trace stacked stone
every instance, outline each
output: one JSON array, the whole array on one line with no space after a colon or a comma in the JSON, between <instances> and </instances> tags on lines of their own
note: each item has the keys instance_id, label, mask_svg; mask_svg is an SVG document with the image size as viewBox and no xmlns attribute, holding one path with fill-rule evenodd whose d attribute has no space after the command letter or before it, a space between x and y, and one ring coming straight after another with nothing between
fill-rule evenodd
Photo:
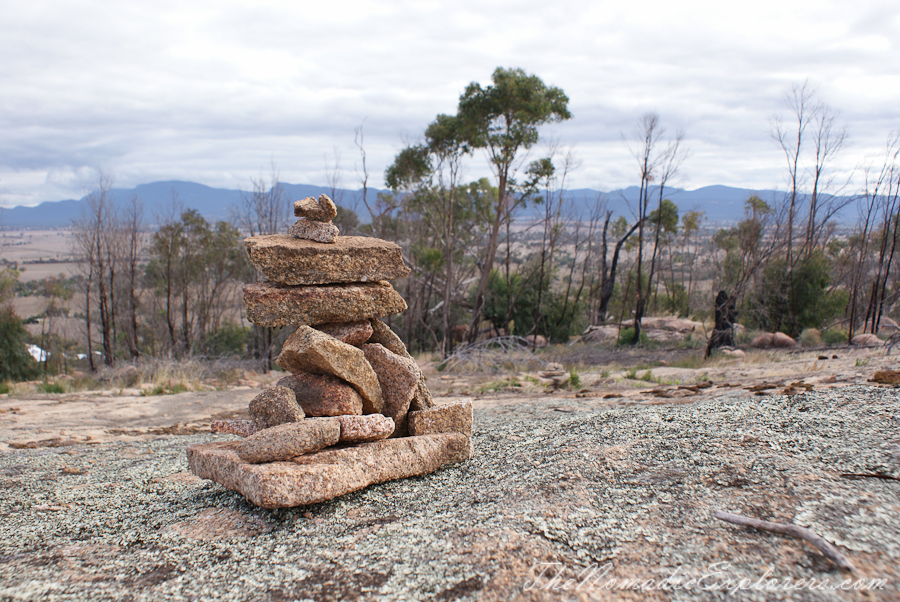
<instances>
[{"instance_id":1,"label":"stacked stone","mask_svg":"<svg viewBox=\"0 0 900 602\"><path fill-rule=\"evenodd\" d=\"M387 281L408 275L399 246L375 238L340 236L332 222L337 208L326 195L294 202L296 221L288 235L255 236L243 241L251 262L267 280L243 287L248 319L259 326L297 326L296 330L285 342L276 363L291 374L250 402L251 421L216 421L211 425L214 432L236 434L244 440L188 446L188 459L192 472L245 495L252 503L266 508L287 507L316 503L381 482L430 473L445 464L463 461L471 457L472 402L436 405L417 365L395 333L380 318L406 310L406 303Z\"/></svg>"}]
</instances>

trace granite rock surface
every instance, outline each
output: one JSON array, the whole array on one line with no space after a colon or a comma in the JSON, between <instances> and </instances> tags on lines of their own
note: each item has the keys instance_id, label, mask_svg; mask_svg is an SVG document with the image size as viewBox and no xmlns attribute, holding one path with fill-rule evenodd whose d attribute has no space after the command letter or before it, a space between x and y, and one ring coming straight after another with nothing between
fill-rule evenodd
<instances>
[{"instance_id":1,"label":"granite rock surface","mask_svg":"<svg viewBox=\"0 0 900 602\"><path fill-rule=\"evenodd\" d=\"M414 436L448 432L458 432L471 438L473 423L473 410L471 398L447 404L441 404L429 409L409 412L408 421L409 434Z\"/></svg>"},{"instance_id":2,"label":"granite rock surface","mask_svg":"<svg viewBox=\"0 0 900 602\"><path fill-rule=\"evenodd\" d=\"M338 228L332 224L301 217L289 228L289 234L299 239L310 240L325 243L333 243L339 232Z\"/></svg>"},{"instance_id":3,"label":"granite rock surface","mask_svg":"<svg viewBox=\"0 0 900 602\"><path fill-rule=\"evenodd\" d=\"M346 415L337 417L340 423L340 442L368 442L387 438L394 432L394 423L392 419L381 414L369 414L362 416L356 416Z\"/></svg>"},{"instance_id":4,"label":"granite rock surface","mask_svg":"<svg viewBox=\"0 0 900 602\"><path fill-rule=\"evenodd\" d=\"M187 455L191 471L200 478L212 480L247 497L253 504L266 508L292 507L322 502L375 484L397 479L428 474L447 464L464 461L470 457L469 439L460 433L443 433L416 437L394 438L302 455L289 462L272 462L265 464L251 464L241 459L236 450L242 442L216 442L188 446Z\"/></svg>"},{"instance_id":5,"label":"granite rock surface","mask_svg":"<svg viewBox=\"0 0 900 602\"><path fill-rule=\"evenodd\" d=\"M378 377L361 349L345 344L326 334L307 326L299 326L295 332L286 340L276 361L277 365L292 373L306 372L316 374L326 374L342 379L355 388L362 398L363 406L363 413L381 413L384 406L382 392Z\"/></svg>"},{"instance_id":6,"label":"granite rock surface","mask_svg":"<svg viewBox=\"0 0 900 602\"><path fill-rule=\"evenodd\" d=\"M252 400L248 407L250 415L261 429L273 427L281 424L300 421L305 417L304 411L299 405L293 390L282 386L278 386L265 390Z\"/></svg>"},{"instance_id":7,"label":"granite rock surface","mask_svg":"<svg viewBox=\"0 0 900 602\"><path fill-rule=\"evenodd\" d=\"M417 386L421 374L414 360L394 353L379 344L367 343L361 347L366 359L376 374L381 387L384 400L384 405L381 413L393 419L395 426L394 436L406 436L406 417L411 401L417 390Z\"/></svg>"},{"instance_id":8,"label":"granite rock surface","mask_svg":"<svg viewBox=\"0 0 900 602\"><path fill-rule=\"evenodd\" d=\"M310 418L296 422L284 424L262 430L240 441L234 451L243 461L254 464L283 461L333 445L339 441L341 432L340 423L336 418Z\"/></svg>"},{"instance_id":9,"label":"granite rock surface","mask_svg":"<svg viewBox=\"0 0 900 602\"><path fill-rule=\"evenodd\" d=\"M336 206L332 200L326 194L321 194L318 198L308 197L294 202L293 207L295 216L321 222L329 222L336 217L337 211Z\"/></svg>"},{"instance_id":10,"label":"granite rock surface","mask_svg":"<svg viewBox=\"0 0 900 602\"><path fill-rule=\"evenodd\" d=\"M278 381L277 385L291 389L294 393L298 404L307 416L316 417L323 417L345 415L361 415L363 410L363 401L358 391L344 381L334 376L301 372L284 377Z\"/></svg>"},{"instance_id":11,"label":"granite rock surface","mask_svg":"<svg viewBox=\"0 0 900 602\"><path fill-rule=\"evenodd\" d=\"M280 286L267 282L260 282L244 285L243 290L248 320L257 325L271 327L290 325L317 325L325 323L346 323L399 313L407 308L405 301L385 280L373 282L308 286Z\"/></svg>"},{"instance_id":12,"label":"granite rock surface","mask_svg":"<svg viewBox=\"0 0 900 602\"><path fill-rule=\"evenodd\" d=\"M333 243L321 243L278 234L250 237L243 241L251 263L270 282L292 286L392 280L406 276L410 271L403 261L400 247L394 243L370 237L338 236Z\"/></svg>"}]
</instances>

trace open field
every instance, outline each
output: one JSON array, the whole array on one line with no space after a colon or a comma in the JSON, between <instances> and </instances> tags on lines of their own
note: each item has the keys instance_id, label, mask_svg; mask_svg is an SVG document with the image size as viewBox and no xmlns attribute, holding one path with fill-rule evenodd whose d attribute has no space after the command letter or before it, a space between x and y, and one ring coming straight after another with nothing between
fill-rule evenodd
<instances>
[{"instance_id":1,"label":"open field","mask_svg":"<svg viewBox=\"0 0 900 602\"><path fill-rule=\"evenodd\" d=\"M406 600L720 600L894 600L900 598L900 389L868 382L876 371L900 368L900 353L847 347L808 352L751 352L742 359L699 360L702 350L685 350L659 366L666 350L620 354L617 364L563 365L569 379L563 385L541 384L550 362L573 351L554 348L500 370L438 372L432 363L422 362L439 402L474 395L476 457L428 476L374 486L329 502L293 510L267 511L253 507L240 496L187 473L184 449L188 443L216 439L208 430L210 419L245 416L247 401L280 375L243 372L228 381L195 381L193 393L141 396L153 383L116 377L103 389L37 394L36 385L20 385L0 400L0 515L0 599ZM800 540L728 525L710 516L715 509L806 526L837 545L857 568L846 574ZM809 590L809 578L828 587L860 579L867 591ZM666 586L641 592L626 588L628 579L668 581ZM750 587L764 576L798 588L788 592ZM687 581L705 576L709 591Z\"/></svg>"}]
</instances>

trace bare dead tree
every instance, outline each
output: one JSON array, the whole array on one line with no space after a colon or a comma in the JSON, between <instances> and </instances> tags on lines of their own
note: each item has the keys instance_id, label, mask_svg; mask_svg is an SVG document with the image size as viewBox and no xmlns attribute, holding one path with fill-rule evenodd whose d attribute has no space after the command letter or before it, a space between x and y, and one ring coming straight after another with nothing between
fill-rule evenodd
<instances>
[{"instance_id":1,"label":"bare dead tree","mask_svg":"<svg viewBox=\"0 0 900 602\"><path fill-rule=\"evenodd\" d=\"M648 213L650 188L658 165L659 158L654 155L654 148L664 131L660 124L659 116L655 113L646 113L641 118L634 134L639 146L630 149L638 164L641 179L637 212L638 237L637 248L636 275L636 296L633 326L634 330L633 343L640 342L641 321L644 313L646 301L643 288L643 260L644 226Z\"/></svg>"},{"instance_id":2,"label":"bare dead tree","mask_svg":"<svg viewBox=\"0 0 900 602\"><path fill-rule=\"evenodd\" d=\"M262 177L251 180L253 192L241 194L241 204L233 216L233 220L239 229L251 236L281 233L287 228L291 211L291 207L280 184L277 168L273 163L269 180ZM275 342L275 329L253 325L250 353L254 358L264 360L266 370L272 369L272 353ZM254 282L259 280L259 274L253 269Z\"/></svg>"},{"instance_id":3,"label":"bare dead tree","mask_svg":"<svg viewBox=\"0 0 900 602\"><path fill-rule=\"evenodd\" d=\"M814 89L807 80L800 84L794 83L786 98L786 103L791 113L790 126L779 117L773 121L773 136L779 144L785 156L789 181L789 191L786 232L787 262L788 266L793 266L793 245L794 223L800 201L800 189L802 185L802 177L799 164L803 146L804 135L815 111Z\"/></svg>"}]
</instances>

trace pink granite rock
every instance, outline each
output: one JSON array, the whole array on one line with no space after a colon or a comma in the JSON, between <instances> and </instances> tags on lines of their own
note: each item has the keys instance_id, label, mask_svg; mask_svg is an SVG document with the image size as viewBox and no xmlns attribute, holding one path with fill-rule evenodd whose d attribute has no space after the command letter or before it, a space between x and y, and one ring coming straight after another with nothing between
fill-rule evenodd
<instances>
[{"instance_id":1,"label":"pink granite rock","mask_svg":"<svg viewBox=\"0 0 900 602\"><path fill-rule=\"evenodd\" d=\"M364 416L354 416L346 415L337 417L340 422L340 442L368 442L387 438L394 432L394 423L392 419L380 414L369 414Z\"/></svg>"},{"instance_id":2,"label":"pink granite rock","mask_svg":"<svg viewBox=\"0 0 900 602\"><path fill-rule=\"evenodd\" d=\"M473 411L471 398L460 401L442 404L426 410L409 412L408 427L410 435L414 436L437 433L452 432L462 433L468 437L472 437Z\"/></svg>"},{"instance_id":3,"label":"pink granite rock","mask_svg":"<svg viewBox=\"0 0 900 602\"><path fill-rule=\"evenodd\" d=\"M409 274L409 268L404 264L400 247L394 243L371 237L339 236L330 244L296 238L289 235L274 234L251 237L243 241L251 263L270 282L289 286L380 281L400 278Z\"/></svg>"},{"instance_id":4,"label":"pink granite rock","mask_svg":"<svg viewBox=\"0 0 900 602\"><path fill-rule=\"evenodd\" d=\"M373 328L373 333L367 342L380 344L390 351L398 355L412 359L401 339L382 321L376 318L369 319L369 321ZM434 407L435 403L431 394L427 387L424 375L420 374L419 381L417 384L417 390L410 404L410 409L415 410L421 410Z\"/></svg>"},{"instance_id":5,"label":"pink granite rock","mask_svg":"<svg viewBox=\"0 0 900 602\"><path fill-rule=\"evenodd\" d=\"M316 325L326 323L345 323L403 312L407 307L405 302L386 280L364 283L352 283L311 286L282 286L267 282L260 282L244 285L243 295L249 321L257 325L271 327L290 325Z\"/></svg>"},{"instance_id":6,"label":"pink granite rock","mask_svg":"<svg viewBox=\"0 0 900 602\"><path fill-rule=\"evenodd\" d=\"M320 417L362 414L363 406L362 398L356 390L344 381L329 375L316 375L303 372L287 376L279 380L277 385L291 389L294 393L298 404L307 416Z\"/></svg>"},{"instance_id":7,"label":"pink granite rock","mask_svg":"<svg viewBox=\"0 0 900 602\"><path fill-rule=\"evenodd\" d=\"M322 502L376 484L396 479L428 474L447 464L464 461L470 457L471 450L468 438L458 433L444 433L432 435L388 439L341 448L330 449L300 456L289 462L275 462L264 464L250 464L242 461L235 450L238 442L221 442L191 445L186 449L190 470L199 477L212 480L242 494L257 506L268 508L291 507Z\"/></svg>"},{"instance_id":8,"label":"pink granite rock","mask_svg":"<svg viewBox=\"0 0 900 602\"><path fill-rule=\"evenodd\" d=\"M321 194L318 198L308 197L294 202L294 215L300 217L321 222L329 222L336 217L337 211L336 206L332 200L325 194Z\"/></svg>"},{"instance_id":9,"label":"pink granite rock","mask_svg":"<svg viewBox=\"0 0 900 602\"><path fill-rule=\"evenodd\" d=\"M254 420L217 420L210 423L210 428L213 433L222 434L231 434L243 437L248 437L261 429Z\"/></svg>"},{"instance_id":10,"label":"pink granite rock","mask_svg":"<svg viewBox=\"0 0 900 602\"><path fill-rule=\"evenodd\" d=\"M406 432L406 415L409 409L412 399L416 392L420 376L420 372L414 360L394 353L388 350L380 344L367 343L361 347L366 359L376 374L381 387L384 400L384 405L381 413L393 419L395 426L394 436L404 436Z\"/></svg>"},{"instance_id":11,"label":"pink granite rock","mask_svg":"<svg viewBox=\"0 0 900 602\"><path fill-rule=\"evenodd\" d=\"M289 229L289 233L296 238L315 241L323 243L333 243L339 232L337 227L332 224L308 219L300 217Z\"/></svg>"},{"instance_id":12,"label":"pink granite rock","mask_svg":"<svg viewBox=\"0 0 900 602\"><path fill-rule=\"evenodd\" d=\"M273 462L286 460L333 445L340 440L340 422L335 418L310 418L296 422L288 423L261 430L239 442L235 450L239 457L245 462L254 463Z\"/></svg>"},{"instance_id":13,"label":"pink granite rock","mask_svg":"<svg viewBox=\"0 0 900 602\"><path fill-rule=\"evenodd\" d=\"M364 353L361 349L345 344L326 334L307 326L299 326L284 344L276 363L284 369L292 373L302 372L331 375L346 381L358 391L363 400L363 413L382 413L384 402L378 377L372 367L366 360Z\"/></svg>"},{"instance_id":14,"label":"pink granite rock","mask_svg":"<svg viewBox=\"0 0 900 602\"><path fill-rule=\"evenodd\" d=\"M372 326L368 320L361 320L363 321L336 323L317 324L312 327L317 330L321 331L344 343L358 347L367 342L371 336L373 332Z\"/></svg>"},{"instance_id":15,"label":"pink granite rock","mask_svg":"<svg viewBox=\"0 0 900 602\"><path fill-rule=\"evenodd\" d=\"M273 427L281 424L300 421L304 419L305 413L298 403L293 389L282 386L278 386L265 390L254 398L249 405L249 413L261 429Z\"/></svg>"}]
</instances>

